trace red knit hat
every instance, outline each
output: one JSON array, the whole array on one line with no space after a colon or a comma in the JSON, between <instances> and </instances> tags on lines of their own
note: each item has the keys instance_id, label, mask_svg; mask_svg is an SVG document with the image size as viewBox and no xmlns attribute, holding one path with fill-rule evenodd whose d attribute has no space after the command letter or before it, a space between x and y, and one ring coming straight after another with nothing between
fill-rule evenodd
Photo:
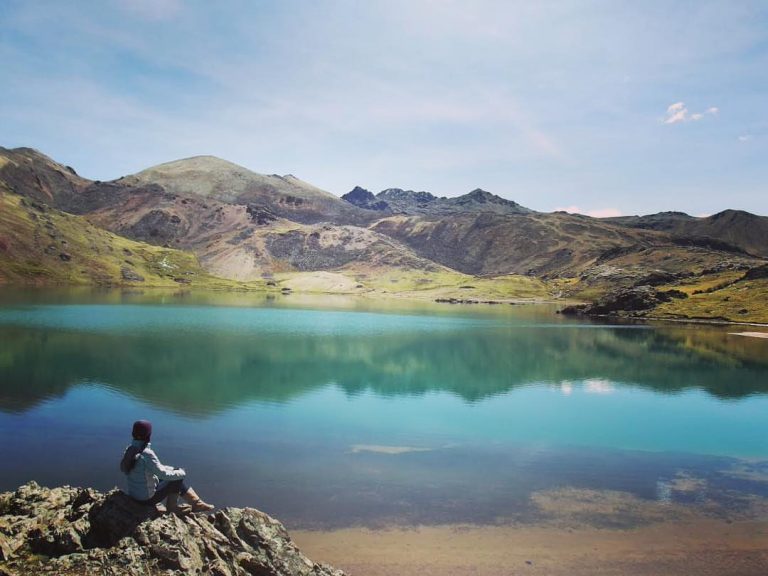
<instances>
[{"instance_id":1,"label":"red knit hat","mask_svg":"<svg viewBox=\"0 0 768 576\"><path fill-rule=\"evenodd\" d=\"M149 441L151 436L152 430L152 425L150 421L144 420L140 420L133 423L132 434L133 438L138 440Z\"/></svg>"}]
</instances>

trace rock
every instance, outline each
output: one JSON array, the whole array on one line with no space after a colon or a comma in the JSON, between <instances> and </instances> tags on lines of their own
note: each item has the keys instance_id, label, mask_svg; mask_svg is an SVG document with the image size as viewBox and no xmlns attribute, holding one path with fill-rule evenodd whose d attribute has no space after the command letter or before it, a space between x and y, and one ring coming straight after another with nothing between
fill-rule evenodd
<instances>
[{"instance_id":1,"label":"rock","mask_svg":"<svg viewBox=\"0 0 768 576\"><path fill-rule=\"evenodd\" d=\"M59 254L59 258L63 261L67 262L71 261L72 257L70 254L63 252Z\"/></svg>"},{"instance_id":2,"label":"rock","mask_svg":"<svg viewBox=\"0 0 768 576\"><path fill-rule=\"evenodd\" d=\"M750 280L763 279L768 278L768 264L766 264L761 266L749 269L740 280Z\"/></svg>"},{"instance_id":3,"label":"rock","mask_svg":"<svg viewBox=\"0 0 768 576\"><path fill-rule=\"evenodd\" d=\"M375 195L369 191L357 185L353 190L341 196L342 199L358 207L369 210L378 211L389 211L389 206L386 201L377 199Z\"/></svg>"},{"instance_id":4,"label":"rock","mask_svg":"<svg viewBox=\"0 0 768 576\"><path fill-rule=\"evenodd\" d=\"M587 307L586 305L569 305L557 311L558 314L569 316L574 316L584 314Z\"/></svg>"},{"instance_id":5,"label":"rock","mask_svg":"<svg viewBox=\"0 0 768 576\"><path fill-rule=\"evenodd\" d=\"M661 297L665 298L668 297L674 299L684 299L688 298L688 294L680 290L675 289L671 289L659 293L664 296Z\"/></svg>"},{"instance_id":6,"label":"rock","mask_svg":"<svg viewBox=\"0 0 768 576\"><path fill-rule=\"evenodd\" d=\"M159 513L155 508L138 504L116 489L104 495L92 489L65 487L48 489L31 482L10 493L0 495L0 574L39 574L43 575L100 574L108 567L109 574L133 576L163 574L169 575L196 574L228 576L344 576L343 572L311 561L298 549L281 523L260 511L250 508L227 508L210 515L191 514L183 516Z\"/></svg>"},{"instance_id":7,"label":"rock","mask_svg":"<svg viewBox=\"0 0 768 576\"><path fill-rule=\"evenodd\" d=\"M121 276L123 280L135 282L144 282L145 278L127 266L123 266L121 269Z\"/></svg>"},{"instance_id":8,"label":"rock","mask_svg":"<svg viewBox=\"0 0 768 576\"><path fill-rule=\"evenodd\" d=\"M660 292L649 286L638 286L636 287L620 289L608 294L593 304L579 307L569 307L562 310L561 314L578 314L602 316L609 315L618 315L622 313L628 313L643 312L651 309L664 302L670 301L673 297L680 298L679 291Z\"/></svg>"}]
</instances>

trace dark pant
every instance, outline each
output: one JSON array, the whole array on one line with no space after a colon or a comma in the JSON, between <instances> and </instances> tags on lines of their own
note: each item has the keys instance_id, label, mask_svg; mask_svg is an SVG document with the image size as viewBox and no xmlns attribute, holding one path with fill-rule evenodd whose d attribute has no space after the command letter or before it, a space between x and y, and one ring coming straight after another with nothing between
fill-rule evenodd
<instances>
[{"instance_id":1,"label":"dark pant","mask_svg":"<svg viewBox=\"0 0 768 576\"><path fill-rule=\"evenodd\" d=\"M154 495L149 499L141 501L142 504L150 505L154 505L164 500L169 494L174 493L183 496L189 489L184 483L182 479L160 483Z\"/></svg>"}]
</instances>

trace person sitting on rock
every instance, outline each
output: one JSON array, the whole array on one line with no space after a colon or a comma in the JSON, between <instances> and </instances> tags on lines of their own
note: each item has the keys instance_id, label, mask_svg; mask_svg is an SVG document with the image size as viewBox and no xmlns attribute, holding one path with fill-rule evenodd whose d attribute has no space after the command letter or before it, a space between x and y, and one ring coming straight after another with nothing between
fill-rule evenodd
<instances>
[{"instance_id":1,"label":"person sitting on rock","mask_svg":"<svg viewBox=\"0 0 768 576\"><path fill-rule=\"evenodd\" d=\"M151 447L150 442L152 427L150 421L140 420L133 424L132 433L133 441L125 450L120 466L122 472L127 475L128 494L139 503L154 506L166 498L166 508L168 512L179 512L190 511L189 507L179 506L177 497L181 496L190 503L192 512L210 511L215 507L201 500L194 490L183 482L187 473L182 469L163 465Z\"/></svg>"}]
</instances>

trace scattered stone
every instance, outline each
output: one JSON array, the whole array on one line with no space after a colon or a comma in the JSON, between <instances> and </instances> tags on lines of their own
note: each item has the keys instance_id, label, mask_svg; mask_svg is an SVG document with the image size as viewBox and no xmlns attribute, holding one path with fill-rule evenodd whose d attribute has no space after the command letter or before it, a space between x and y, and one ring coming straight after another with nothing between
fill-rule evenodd
<instances>
[{"instance_id":1,"label":"scattered stone","mask_svg":"<svg viewBox=\"0 0 768 576\"><path fill-rule=\"evenodd\" d=\"M463 299L450 297L448 298L436 298L435 302L439 303L458 304L501 304L502 302L494 300L485 300L467 299Z\"/></svg>"},{"instance_id":2,"label":"scattered stone","mask_svg":"<svg viewBox=\"0 0 768 576\"><path fill-rule=\"evenodd\" d=\"M144 282L145 278L127 266L123 266L121 269L121 276L123 280L135 282Z\"/></svg>"},{"instance_id":3,"label":"scattered stone","mask_svg":"<svg viewBox=\"0 0 768 576\"><path fill-rule=\"evenodd\" d=\"M67 262L71 261L72 257L71 255L65 252L63 252L59 254L59 258L63 261Z\"/></svg>"}]
</instances>

